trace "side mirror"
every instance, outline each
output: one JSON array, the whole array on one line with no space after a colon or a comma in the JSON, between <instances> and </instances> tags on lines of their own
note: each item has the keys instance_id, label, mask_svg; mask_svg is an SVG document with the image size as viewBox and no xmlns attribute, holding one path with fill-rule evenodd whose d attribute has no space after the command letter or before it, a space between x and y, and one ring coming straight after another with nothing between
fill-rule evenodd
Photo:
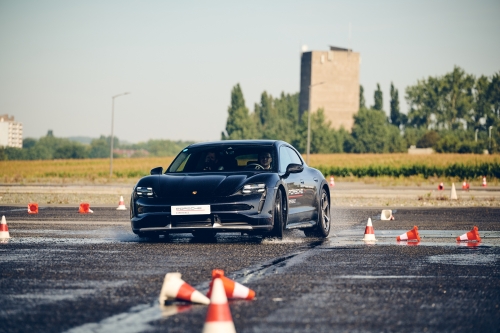
<instances>
[{"instance_id":1,"label":"side mirror","mask_svg":"<svg viewBox=\"0 0 500 333\"><path fill-rule=\"evenodd\" d=\"M150 174L153 175L161 175L163 172L163 167L157 167L152 169L151 168Z\"/></svg>"},{"instance_id":2,"label":"side mirror","mask_svg":"<svg viewBox=\"0 0 500 333\"><path fill-rule=\"evenodd\" d=\"M286 171L287 174L294 173L299 173L303 171L304 169L304 167L300 164L296 164L292 163L288 165Z\"/></svg>"},{"instance_id":3,"label":"side mirror","mask_svg":"<svg viewBox=\"0 0 500 333\"><path fill-rule=\"evenodd\" d=\"M281 177L285 178L289 176L289 174L294 173L298 173L302 172L304 168L301 164L296 164L292 163L287 166L285 174Z\"/></svg>"}]
</instances>

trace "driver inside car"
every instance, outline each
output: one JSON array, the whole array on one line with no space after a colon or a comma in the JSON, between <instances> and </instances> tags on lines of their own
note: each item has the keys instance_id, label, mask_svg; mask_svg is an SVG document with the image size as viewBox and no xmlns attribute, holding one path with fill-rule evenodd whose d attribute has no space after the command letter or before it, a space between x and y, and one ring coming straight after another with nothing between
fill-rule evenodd
<instances>
[{"instance_id":1,"label":"driver inside car","mask_svg":"<svg viewBox=\"0 0 500 333\"><path fill-rule=\"evenodd\" d=\"M264 152L260 153L258 158L259 162L259 163L263 168L265 170L270 170L271 168L272 158L271 153L267 152Z\"/></svg>"},{"instance_id":2,"label":"driver inside car","mask_svg":"<svg viewBox=\"0 0 500 333\"><path fill-rule=\"evenodd\" d=\"M205 162L204 166L203 171L209 171L224 170L223 166L219 165L219 160L217 154L214 152L208 151L205 157Z\"/></svg>"}]
</instances>

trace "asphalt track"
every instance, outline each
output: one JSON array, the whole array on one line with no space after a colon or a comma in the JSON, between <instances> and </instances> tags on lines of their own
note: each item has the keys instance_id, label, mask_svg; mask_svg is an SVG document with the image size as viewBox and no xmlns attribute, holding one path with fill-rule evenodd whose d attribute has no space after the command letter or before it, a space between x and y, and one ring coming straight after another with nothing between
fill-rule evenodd
<instances>
[{"instance_id":1,"label":"asphalt track","mask_svg":"<svg viewBox=\"0 0 500 333\"><path fill-rule=\"evenodd\" d=\"M177 303L161 308L157 300L165 272L182 272L184 280L206 293L212 268L222 268L231 277L255 290L258 299L251 301L230 301L230 308L237 332L497 332L500 325L500 208L406 208L395 211L395 221L380 221L380 208L333 208L334 227L326 240L305 238L301 231L288 232L283 240L270 240L236 234L220 235L214 240L202 241L185 234L143 241L129 231L128 211L116 211L114 207L93 207L94 214L80 215L75 207L41 207L38 215L28 215L24 206L0 206L0 215L6 216L12 239L0 245L0 332L201 332L206 314L206 306ZM423 240L418 244L396 242L395 237L415 225L419 227ZM471 229L474 225L479 226L482 243L457 243L455 238ZM368 216L372 219L378 241L372 245L361 241Z\"/></svg>"}]
</instances>

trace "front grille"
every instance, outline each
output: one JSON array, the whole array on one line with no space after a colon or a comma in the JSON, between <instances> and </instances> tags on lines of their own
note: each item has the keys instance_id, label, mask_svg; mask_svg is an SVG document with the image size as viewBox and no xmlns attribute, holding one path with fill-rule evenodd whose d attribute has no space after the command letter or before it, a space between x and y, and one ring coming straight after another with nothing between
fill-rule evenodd
<instances>
[{"instance_id":1,"label":"front grille","mask_svg":"<svg viewBox=\"0 0 500 333\"><path fill-rule=\"evenodd\" d=\"M241 211L250 210L254 208L254 206L246 204L216 204L211 206L211 210L214 211Z\"/></svg>"},{"instance_id":2,"label":"front grille","mask_svg":"<svg viewBox=\"0 0 500 333\"><path fill-rule=\"evenodd\" d=\"M212 219L210 216L202 215L193 215L191 216L171 216L171 220L173 228L174 227L185 227L189 226L198 227L208 227L212 226Z\"/></svg>"}]
</instances>

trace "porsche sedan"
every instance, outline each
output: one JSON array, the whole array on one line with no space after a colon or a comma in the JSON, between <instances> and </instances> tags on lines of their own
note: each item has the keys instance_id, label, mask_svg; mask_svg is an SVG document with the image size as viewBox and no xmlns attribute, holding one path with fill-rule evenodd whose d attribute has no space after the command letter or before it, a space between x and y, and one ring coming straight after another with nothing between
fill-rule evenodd
<instances>
[{"instance_id":1,"label":"porsche sedan","mask_svg":"<svg viewBox=\"0 0 500 333\"><path fill-rule=\"evenodd\" d=\"M150 175L141 178L134 187L131 198L130 211L132 231L140 236L150 237L157 234L190 233L199 237L214 237L217 233L236 232L281 238L285 229L302 229L306 236L319 237L327 237L330 230L330 193L328 184L321 172L313 168L308 167L296 149L286 142L270 140L229 140L193 144L182 150L164 172L162 167L157 167L151 170Z\"/></svg>"}]
</instances>

